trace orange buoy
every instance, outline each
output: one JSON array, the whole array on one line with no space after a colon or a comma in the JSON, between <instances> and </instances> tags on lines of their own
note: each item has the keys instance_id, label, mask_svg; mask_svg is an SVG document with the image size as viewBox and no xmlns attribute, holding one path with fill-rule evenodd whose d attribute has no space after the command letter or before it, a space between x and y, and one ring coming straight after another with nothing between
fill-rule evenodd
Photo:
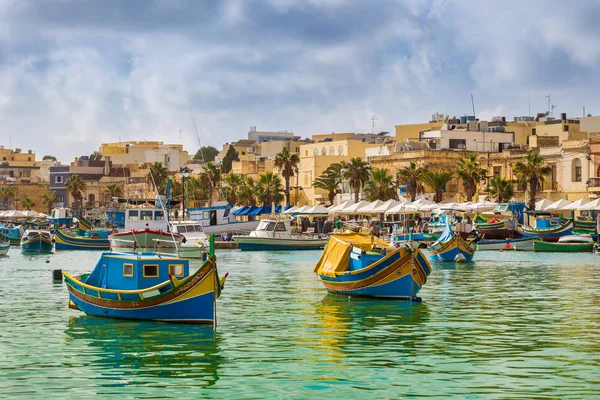
<instances>
[{"instance_id":1,"label":"orange buoy","mask_svg":"<svg viewBox=\"0 0 600 400\"><path fill-rule=\"evenodd\" d=\"M507 242L505 245L506 250L507 249L510 249L511 247L510 243Z\"/></svg>"}]
</instances>

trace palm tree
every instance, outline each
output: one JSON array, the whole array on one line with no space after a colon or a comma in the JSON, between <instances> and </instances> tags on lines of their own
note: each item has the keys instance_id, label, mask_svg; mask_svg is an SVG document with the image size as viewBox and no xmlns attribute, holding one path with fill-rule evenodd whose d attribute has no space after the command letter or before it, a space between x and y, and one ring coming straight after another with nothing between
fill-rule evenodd
<instances>
[{"instance_id":1,"label":"palm tree","mask_svg":"<svg viewBox=\"0 0 600 400\"><path fill-rule=\"evenodd\" d=\"M21 203L22 207L29 211L30 209L36 205L29 196L25 195L22 200Z\"/></svg>"},{"instance_id":2,"label":"palm tree","mask_svg":"<svg viewBox=\"0 0 600 400\"><path fill-rule=\"evenodd\" d=\"M231 172L225 176L224 181L225 184L222 188L222 192L224 197L230 205L234 205L238 204L238 194L241 188L244 183L244 178L242 175Z\"/></svg>"},{"instance_id":3,"label":"palm tree","mask_svg":"<svg viewBox=\"0 0 600 400\"><path fill-rule=\"evenodd\" d=\"M328 192L328 200L332 206L339 186L339 180L333 174L328 174L324 172L323 174L316 178L313 182L313 187L316 188L322 189Z\"/></svg>"},{"instance_id":4,"label":"palm tree","mask_svg":"<svg viewBox=\"0 0 600 400\"><path fill-rule=\"evenodd\" d=\"M267 172L264 174L260 174L256 189L257 197L261 204L266 206L280 203L284 200L283 191L283 186L280 177L272 172Z\"/></svg>"},{"instance_id":5,"label":"palm tree","mask_svg":"<svg viewBox=\"0 0 600 400\"><path fill-rule=\"evenodd\" d=\"M218 195L219 193L221 178L220 170L219 169L214 162L209 162L203 166L203 171L200 176L201 181L203 182L203 186L208 190L209 206L212 205L214 191L216 191Z\"/></svg>"},{"instance_id":6,"label":"palm tree","mask_svg":"<svg viewBox=\"0 0 600 400\"><path fill-rule=\"evenodd\" d=\"M238 204L243 205L252 206L256 205L257 184L255 180L251 177L245 177L243 180L237 193L237 200Z\"/></svg>"},{"instance_id":7,"label":"palm tree","mask_svg":"<svg viewBox=\"0 0 600 400\"><path fill-rule=\"evenodd\" d=\"M284 148L281 152L276 155L274 166L280 170L283 177L285 181L285 191L286 205L290 205L290 178L298 174L298 165L300 161L299 156L295 154L290 153L288 149Z\"/></svg>"},{"instance_id":8,"label":"palm tree","mask_svg":"<svg viewBox=\"0 0 600 400\"><path fill-rule=\"evenodd\" d=\"M108 183L105 189L105 195L110 198L114 197L118 197L122 196L122 188L118 185L114 183L110 183L109 185Z\"/></svg>"},{"instance_id":9,"label":"palm tree","mask_svg":"<svg viewBox=\"0 0 600 400\"><path fill-rule=\"evenodd\" d=\"M434 172L427 169L421 177L421 179L434 193L434 202L439 203L443 202L443 194L445 190L446 184L454 177L454 172L441 170Z\"/></svg>"},{"instance_id":10,"label":"palm tree","mask_svg":"<svg viewBox=\"0 0 600 400\"><path fill-rule=\"evenodd\" d=\"M341 171L343 178L348 181L350 188L354 192L355 202L359 202L359 194L370 177L370 166L360 158L356 157L351 159L350 162L343 163L343 168Z\"/></svg>"},{"instance_id":11,"label":"palm tree","mask_svg":"<svg viewBox=\"0 0 600 400\"><path fill-rule=\"evenodd\" d=\"M529 193L528 205L531 210L535 209L536 196L539 188L539 184L545 181L545 176L552 171L551 167L545 166L543 165L544 161L542 156L539 153L529 150L523 161L518 162L514 165L513 170L514 173L519 176L519 181L529 184Z\"/></svg>"},{"instance_id":12,"label":"palm tree","mask_svg":"<svg viewBox=\"0 0 600 400\"><path fill-rule=\"evenodd\" d=\"M487 189L489 196L499 203L504 202L508 202L512 197L514 193L514 186L512 181L498 176L490 179Z\"/></svg>"},{"instance_id":13,"label":"palm tree","mask_svg":"<svg viewBox=\"0 0 600 400\"><path fill-rule=\"evenodd\" d=\"M426 169L417 166L416 162L411 161L408 167L401 168L398 172L399 178L406 184L407 188L407 192L412 202L414 202L416 198L417 192L420 187L420 183L422 178L426 171Z\"/></svg>"},{"instance_id":14,"label":"palm tree","mask_svg":"<svg viewBox=\"0 0 600 400\"><path fill-rule=\"evenodd\" d=\"M169 173L168 169L164 166L162 162L158 162L151 163L147 176L147 180L151 187L156 189L160 193L165 191L166 187L166 181L168 177Z\"/></svg>"},{"instance_id":15,"label":"palm tree","mask_svg":"<svg viewBox=\"0 0 600 400\"><path fill-rule=\"evenodd\" d=\"M479 181L485 178L487 170L481 167L481 163L477 159L477 153L471 153L466 158L460 157L457 158L457 167L456 174L462 179L466 194L467 200L471 202L477 190Z\"/></svg>"},{"instance_id":16,"label":"palm tree","mask_svg":"<svg viewBox=\"0 0 600 400\"><path fill-rule=\"evenodd\" d=\"M72 195L75 200L75 209L81 208L82 198L82 192L85 192L87 188L87 183L77 174L75 174L70 176L68 180L65 183L65 187L70 194Z\"/></svg>"},{"instance_id":17,"label":"palm tree","mask_svg":"<svg viewBox=\"0 0 600 400\"><path fill-rule=\"evenodd\" d=\"M42 194L42 203L48 207L48 212L49 216L52 212L52 209L55 203L57 203L59 199L58 198L57 194L52 190L48 190L48 191Z\"/></svg>"},{"instance_id":18,"label":"palm tree","mask_svg":"<svg viewBox=\"0 0 600 400\"><path fill-rule=\"evenodd\" d=\"M371 178L366 184L365 188L369 201L381 200L385 201L396 198L396 194L393 185L393 177L388 174L388 169L372 169Z\"/></svg>"},{"instance_id":19,"label":"palm tree","mask_svg":"<svg viewBox=\"0 0 600 400\"><path fill-rule=\"evenodd\" d=\"M11 203L11 199L14 195L14 188L10 186L1 186L0 189L0 195L3 199L3 205L4 209L9 207Z\"/></svg>"}]
</instances>

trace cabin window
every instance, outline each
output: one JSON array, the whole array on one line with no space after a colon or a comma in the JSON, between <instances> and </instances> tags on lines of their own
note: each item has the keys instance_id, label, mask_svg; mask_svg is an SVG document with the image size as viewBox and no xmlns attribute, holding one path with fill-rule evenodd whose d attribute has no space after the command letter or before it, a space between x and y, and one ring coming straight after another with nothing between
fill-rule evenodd
<instances>
[{"instance_id":1,"label":"cabin window","mask_svg":"<svg viewBox=\"0 0 600 400\"><path fill-rule=\"evenodd\" d=\"M158 264L145 264L143 267L143 277L148 278L155 278L159 276L159 269Z\"/></svg>"},{"instance_id":2,"label":"cabin window","mask_svg":"<svg viewBox=\"0 0 600 400\"><path fill-rule=\"evenodd\" d=\"M157 210L159 211L155 211L154 218L154 220L159 221L165 220L164 219L164 212L161 210Z\"/></svg>"},{"instance_id":3,"label":"cabin window","mask_svg":"<svg viewBox=\"0 0 600 400\"><path fill-rule=\"evenodd\" d=\"M277 223L275 230L275 231L280 232L284 232L286 231L285 224L281 222L279 223Z\"/></svg>"},{"instance_id":4,"label":"cabin window","mask_svg":"<svg viewBox=\"0 0 600 400\"><path fill-rule=\"evenodd\" d=\"M208 211L203 211L202 214L202 219L205 220L209 220L210 218L210 212Z\"/></svg>"},{"instance_id":5,"label":"cabin window","mask_svg":"<svg viewBox=\"0 0 600 400\"><path fill-rule=\"evenodd\" d=\"M223 218L227 218L229 216L230 210L231 209L225 209L223 216Z\"/></svg>"},{"instance_id":6,"label":"cabin window","mask_svg":"<svg viewBox=\"0 0 600 400\"><path fill-rule=\"evenodd\" d=\"M143 220L152 220L152 210L141 210L140 213L140 219Z\"/></svg>"},{"instance_id":7,"label":"cabin window","mask_svg":"<svg viewBox=\"0 0 600 400\"><path fill-rule=\"evenodd\" d=\"M275 227L276 223L274 222L269 222L266 228L264 229L267 231L273 231Z\"/></svg>"},{"instance_id":8,"label":"cabin window","mask_svg":"<svg viewBox=\"0 0 600 400\"><path fill-rule=\"evenodd\" d=\"M188 229L188 227L183 225L179 225L178 227L177 225L177 233L187 233Z\"/></svg>"},{"instance_id":9,"label":"cabin window","mask_svg":"<svg viewBox=\"0 0 600 400\"><path fill-rule=\"evenodd\" d=\"M123 267L123 276L126 277L133 277L134 275L134 268L133 264L124 264Z\"/></svg>"},{"instance_id":10,"label":"cabin window","mask_svg":"<svg viewBox=\"0 0 600 400\"><path fill-rule=\"evenodd\" d=\"M130 210L129 213L129 220L138 220L139 218L139 214L138 210Z\"/></svg>"},{"instance_id":11,"label":"cabin window","mask_svg":"<svg viewBox=\"0 0 600 400\"><path fill-rule=\"evenodd\" d=\"M182 277L184 274L184 266L181 264L173 264L169 265L169 275L178 277Z\"/></svg>"}]
</instances>

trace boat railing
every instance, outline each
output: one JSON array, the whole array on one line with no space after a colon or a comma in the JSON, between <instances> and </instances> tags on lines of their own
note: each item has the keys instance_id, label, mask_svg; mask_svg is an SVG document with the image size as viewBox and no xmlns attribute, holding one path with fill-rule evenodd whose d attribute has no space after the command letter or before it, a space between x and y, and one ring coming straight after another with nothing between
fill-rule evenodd
<instances>
[{"instance_id":1,"label":"boat railing","mask_svg":"<svg viewBox=\"0 0 600 400\"><path fill-rule=\"evenodd\" d=\"M171 253L166 253L160 252L161 247L160 245L161 241L165 241L158 238L152 239L152 241L156 243L155 244L153 253L158 255L162 255L166 254L167 255L172 256L175 254ZM180 248L175 241L173 241L174 246L175 244L176 251L176 255L181 258L180 249ZM174 240L174 236L173 235L173 240Z\"/></svg>"}]
</instances>

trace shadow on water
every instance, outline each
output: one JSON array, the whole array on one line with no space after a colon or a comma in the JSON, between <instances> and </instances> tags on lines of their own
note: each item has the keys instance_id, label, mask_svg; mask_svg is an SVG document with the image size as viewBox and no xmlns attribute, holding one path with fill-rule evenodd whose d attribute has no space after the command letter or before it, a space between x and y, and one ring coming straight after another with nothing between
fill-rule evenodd
<instances>
[{"instance_id":1,"label":"shadow on water","mask_svg":"<svg viewBox=\"0 0 600 400\"><path fill-rule=\"evenodd\" d=\"M124 386L134 381L142 380L156 386L170 385L181 386L208 387L213 386L219 379L218 370L222 360L220 355L219 336L211 326L184 325L149 322L124 321L85 316L70 318L65 332L67 346L70 342L83 341L92 351L71 355L75 358L87 357L83 360L73 360L74 365L83 363L95 370L99 375L95 379L106 380L98 386ZM164 381L163 378L178 378Z\"/></svg>"}]
</instances>

